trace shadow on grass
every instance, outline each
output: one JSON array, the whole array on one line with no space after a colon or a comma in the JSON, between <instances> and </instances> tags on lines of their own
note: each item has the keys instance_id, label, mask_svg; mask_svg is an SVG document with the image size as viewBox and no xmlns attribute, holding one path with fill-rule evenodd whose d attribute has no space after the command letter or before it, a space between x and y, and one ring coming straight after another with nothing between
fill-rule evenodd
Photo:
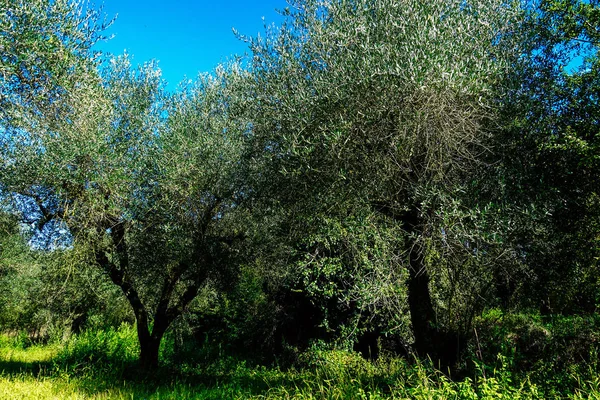
<instances>
[{"instance_id":1,"label":"shadow on grass","mask_svg":"<svg viewBox=\"0 0 600 400\"><path fill-rule=\"evenodd\" d=\"M68 383L74 389L88 396L113 391L131 394L134 398L149 397L159 393L161 398L177 398L178 393L181 398L195 397L202 398L237 398L265 394L270 388L279 387L292 388L300 384L300 378L284 372L263 368L250 368L241 363L230 362L216 367L212 365L196 365L185 371L171 365L163 365L152 371L142 370L136 362L106 362L96 363L91 360L77 362L73 359L70 363L58 362L54 359L42 361L29 361L13 360L9 358L0 360L0 376L10 379L22 379L25 375L35 379L44 378Z\"/></svg>"},{"instance_id":2,"label":"shadow on grass","mask_svg":"<svg viewBox=\"0 0 600 400\"><path fill-rule=\"evenodd\" d=\"M0 374L3 376L21 376L25 374L35 376L51 376L54 371L54 364L50 361L45 361L29 362L10 360L0 360Z\"/></svg>"}]
</instances>

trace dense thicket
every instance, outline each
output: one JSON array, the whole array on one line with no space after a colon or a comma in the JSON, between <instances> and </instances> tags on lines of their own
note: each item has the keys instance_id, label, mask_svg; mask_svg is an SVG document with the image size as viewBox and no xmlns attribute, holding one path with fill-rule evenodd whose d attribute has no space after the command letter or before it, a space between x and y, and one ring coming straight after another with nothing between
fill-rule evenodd
<instances>
[{"instance_id":1,"label":"dense thicket","mask_svg":"<svg viewBox=\"0 0 600 400\"><path fill-rule=\"evenodd\" d=\"M136 320L143 366L156 367L162 338L169 329L177 329L179 344L187 348L215 343L239 354L287 357L316 343L359 350L366 356L377 357L381 346L394 353L412 353L454 366L472 341L479 315L495 307L507 312L537 309L542 315L595 313L598 302L598 263L600 249L598 95L598 34L600 9L595 1L556 0L522 4L501 1L298 0L289 3L282 26L268 29L264 37L246 38L251 53L245 62L223 66L170 94L153 63L134 68L127 56L108 58L103 65L90 48L105 28L99 13L77 2L1 2L0 69L0 181L4 205L0 231L0 286L19 289L19 296L58 289L53 301L23 301L30 309L19 309L9 295L0 310L1 328L49 331L50 322L76 330L105 313L110 321L131 318L122 305L127 302Z\"/></svg>"},{"instance_id":2,"label":"dense thicket","mask_svg":"<svg viewBox=\"0 0 600 400\"><path fill-rule=\"evenodd\" d=\"M501 161L496 171L499 188L493 188L515 225L511 236L512 246L519 251L528 270L529 282L533 279L536 285L528 285L526 295L520 298L519 303L541 308L542 313L590 313L596 310L598 295L598 187L598 99L597 95L598 57L597 51L598 7L597 2L550 1L541 3L530 15L525 27L529 32L526 56L517 65L512 76L519 84L502 103L504 128L500 135L496 153ZM517 280L507 285L514 288L522 285ZM513 290L506 286L506 295Z\"/></svg>"}]
</instances>

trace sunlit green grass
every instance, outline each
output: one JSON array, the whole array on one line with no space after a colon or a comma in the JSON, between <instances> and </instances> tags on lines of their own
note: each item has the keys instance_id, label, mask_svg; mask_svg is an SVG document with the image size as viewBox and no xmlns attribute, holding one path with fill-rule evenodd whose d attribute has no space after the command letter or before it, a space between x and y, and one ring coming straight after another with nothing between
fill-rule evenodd
<instances>
[{"instance_id":1,"label":"sunlit green grass","mask_svg":"<svg viewBox=\"0 0 600 400\"><path fill-rule=\"evenodd\" d=\"M342 351L314 351L302 361L303 368L285 370L274 367L248 367L245 362L226 357L210 363L198 364L164 365L156 375L142 374L132 361L134 337L126 326L116 330L104 333L92 332L71 340L65 345L25 346L15 340L5 337L0 338L0 399L264 399L514 399L541 399L559 397L526 379L516 383L504 369L481 372L478 376L455 382L440 372L422 363L390 358L375 363L367 362L356 354ZM600 379L591 374L589 379L582 378L570 393L559 394L561 398L585 399L600 399ZM118 360L120 350L122 361Z\"/></svg>"}]
</instances>

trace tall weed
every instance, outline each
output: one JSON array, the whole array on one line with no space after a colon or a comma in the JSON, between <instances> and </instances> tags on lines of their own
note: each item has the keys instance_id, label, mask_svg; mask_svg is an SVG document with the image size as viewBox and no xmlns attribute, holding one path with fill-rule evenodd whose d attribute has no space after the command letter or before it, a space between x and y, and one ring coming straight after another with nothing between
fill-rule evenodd
<instances>
[{"instance_id":1,"label":"tall weed","mask_svg":"<svg viewBox=\"0 0 600 400\"><path fill-rule=\"evenodd\" d=\"M71 336L58 353L54 360L55 364L59 369L74 372L78 372L93 369L113 373L122 373L126 368L131 366L137 361L139 354L139 344L135 327L128 324L123 324L118 328L110 328L103 330L87 330L79 334Z\"/></svg>"}]
</instances>

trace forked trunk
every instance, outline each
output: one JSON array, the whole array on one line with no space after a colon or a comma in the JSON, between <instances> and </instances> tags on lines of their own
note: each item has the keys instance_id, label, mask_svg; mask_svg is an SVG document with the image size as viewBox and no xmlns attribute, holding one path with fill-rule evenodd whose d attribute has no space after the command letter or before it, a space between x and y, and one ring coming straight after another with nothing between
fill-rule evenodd
<instances>
[{"instance_id":1,"label":"forked trunk","mask_svg":"<svg viewBox=\"0 0 600 400\"><path fill-rule=\"evenodd\" d=\"M144 339L140 338L140 366L144 369L148 370L150 369L154 369L158 367L158 351L160 348L160 342L161 338L157 338L149 336Z\"/></svg>"},{"instance_id":2,"label":"forked trunk","mask_svg":"<svg viewBox=\"0 0 600 400\"><path fill-rule=\"evenodd\" d=\"M151 334L148 325L145 321L138 320L137 328L140 347L140 357L139 361L142 368L146 370L152 370L157 368L159 364L159 352L161 341L168 327L168 324L164 316L157 315L154 321L154 325Z\"/></svg>"},{"instance_id":3,"label":"forked trunk","mask_svg":"<svg viewBox=\"0 0 600 400\"><path fill-rule=\"evenodd\" d=\"M148 370L156 369L158 367L159 357L159 352L161 337L154 337L148 334L143 340L141 336L139 337L140 345L140 360L139 358L140 365L143 369Z\"/></svg>"}]
</instances>

